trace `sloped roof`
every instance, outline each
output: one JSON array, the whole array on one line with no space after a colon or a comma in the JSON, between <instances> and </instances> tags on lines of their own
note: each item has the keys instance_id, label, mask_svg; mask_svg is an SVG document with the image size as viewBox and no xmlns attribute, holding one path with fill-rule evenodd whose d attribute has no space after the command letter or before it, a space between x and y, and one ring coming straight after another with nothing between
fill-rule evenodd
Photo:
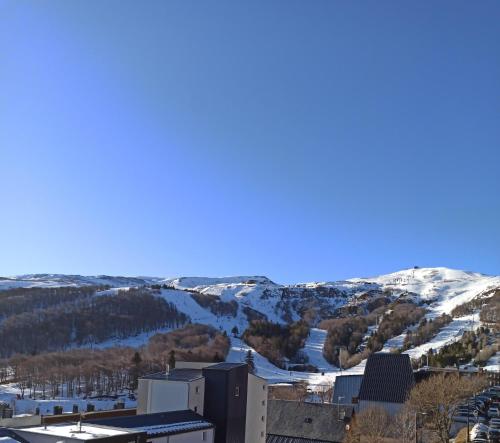
<instances>
[{"instance_id":1,"label":"sloped roof","mask_svg":"<svg viewBox=\"0 0 500 443\"><path fill-rule=\"evenodd\" d=\"M407 399L410 391L413 387L415 383L411 362L409 356L405 354L397 354L380 352L370 355L366 364L365 370L360 389L359 398L361 400L396 403L404 403Z\"/></svg>"},{"instance_id":2,"label":"sloped roof","mask_svg":"<svg viewBox=\"0 0 500 443\"><path fill-rule=\"evenodd\" d=\"M349 420L353 414L353 408L349 406L339 406L330 404L310 403L282 400L268 400L267 433L276 436L297 438L313 440L320 440L326 442L342 442L345 436L345 419Z\"/></svg>"},{"instance_id":3,"label":"sloped roof","mask_svg":"<svg viewBox=\"0 0 500 443\"><path fill-rule=\"evenodd\" d=\"M359 393L363 376L364 375L343 375L341 376L337 376L335 380L333 396L332 402L335 403L348 404L352 404L352 399L359 397Z\"/></svg>"},{"instance_id":4,"label":"sloped roof","mask_svg":"<svg viewBox=\"0 0 500 443\"><path fill-rule=\"evenodd\" d=\"M197 430L209 429L215 426L200 415L190 410L184 410L182 411L173 411L122 417L118 417L102 419L97 419L86 421L86 423L90 423L101 426L122 429L128 429L137 432L145 432L150 436L160 437L161 436L170 435Z\"/></svg>"}]
</instances>

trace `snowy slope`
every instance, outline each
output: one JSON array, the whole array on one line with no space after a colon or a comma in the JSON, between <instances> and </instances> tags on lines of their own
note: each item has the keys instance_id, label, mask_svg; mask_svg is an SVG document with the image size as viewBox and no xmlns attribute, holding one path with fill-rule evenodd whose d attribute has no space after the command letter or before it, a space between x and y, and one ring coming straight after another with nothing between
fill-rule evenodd
<instances>
[{"instance_id":1,"label":"snowy slope","mask_svg":"<svg viewBox=\"0 0 500 443\"><path fill-rule=\"evenodd\" d=\"M12 277L4 277L0 278L0 290L5 289L17 288L46 287L55 287L74 286L74 287L95 285L96 286L107 285L113 287L133 287L153 284L161 279L146 277L131 277L109 276L104 275L96 276L64 275L65 274L28 274Z\"/></svg>"},{"instance_id":2,"label":"snowy slope","mask_svg":"<svg viewBox=\"0 0 500 443\"><path fill-rule=\"evenodd\" d=\"M280 285L263 276L242 276L217 278L197 277L183 277L173 278L96 276L91 277L55 274L24 275L0 280L0 289L15 287L47 287L93 285L108 285L114 288L122 288L155 284L164 286L158 294L190 317L192 322L209 324L229 334L235 325L241 333L248 326L248 311L258 313L275 322L286 323L300 319L306 310L312 310L316 316L312 323L313 328L304 348L311 364L326 370L324 378L319 374L290 373L277 368L256 353L256 365L260 375L277 380L296 379L307 379L316 384L333 380L338 373L338 369L330 365L323 359L322 350L327 333L313 327L323 318L337 315L337 310L347 305L359 305L373 298L381 296L395 298L406 295L418 303L425 301L429 319L450 312L453 308L474 298L493 288L500 288L500 277L443 268L420 268L405 270L385 275L368 278L355 278L341 281L304 283L293 285ZM406 352L415 357L427 351L430 347L436 349L460 337L464 328L470 328L471 317L455 319L434 337L430 342ZM211 296L224 303L236 302L238 307L236 316L216 316L208 309L201 306L193 299L192 293ZM249 347L237 339L232 339L232 346L228 361L241 361ZM101 343L99 347L119 344L137 346L146 341L152 332L124 340ZM403 334L390 340L384 350L401 346L405 338ZM363 364L353 370L354 372L362 370Z\"/></svg>"}]
</instances>

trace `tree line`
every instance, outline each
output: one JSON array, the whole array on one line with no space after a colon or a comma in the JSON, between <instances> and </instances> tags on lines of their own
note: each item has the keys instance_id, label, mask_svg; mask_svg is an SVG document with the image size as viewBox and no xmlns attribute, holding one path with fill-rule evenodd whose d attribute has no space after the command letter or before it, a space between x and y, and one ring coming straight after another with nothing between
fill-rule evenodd
<instances>
[{"instance_id":1,"label":"tree line","mask_svg":"<svg viewBox=\"0 0 500 443\"><path fill-rule=\"evenodd\" d=\"M63 287L45 288L41 287L27 288L14 288L0 291L0 319L4 319L11 316L40 309L44 309L61 304L89 298L95 295L97 291L109 289L109 286L85 286L81 287Z\"/></svg>"},{"instance_id":2,"label":"tree line","mask_svg":"<svg viewBox=\"0 0 500 443\"><path fill-rule=\"evenodd\" d=\"M432 339L441 329L452 321L452 316L443 313L442 315L434 319L429 319L423 318L420 322L417 328L413 331L408 331L405 337L402 350L403 351L407 350L425 343Z\"/></svg>"},{"instance_id":3,"label":"tree line","mask_svg":"<svg viewBox=\"0 0 500 443\"><path fill-rule=\"evenodd\" d=\"M199 361L224 361L229 349L229 338L211 326L192 324L171 332L153 335L145 346L140 348L124 347L114 347L106 349L75 349L63 352L44 353L36 355L15 355L8 359L0 360L0 373L10 371L10 375L19 389L23 397L38 398L53 398L59 396L82 396L86 397L106 395L114 395L137 388L137 378L146 374L165 370L167 362L174 360Z\"/></svg>"},{"instance_id":4,"label":"tree line","mask_svg":"<svg viewBox=\"0 0 500 443\"><path fill-rule=\"evenodd\" d=\"M238 303L234 300L227 302L222 301L219 296L211 294L207 294L194 291L189 291L192 298L202 307L211 311L214 315L219 316L227 316L236 317L238 309Z\"/></svg>"},{"instance_id":5,"label":"tree line","mask_svg":"<svg viewBox=\"0 0 500 443\"><path fill-rule=\"evenodd\" d=\"M367 315L358 315L351 317L326 320L320 323L320 327L328 330L323 352L326 360L337 366L341 364L343 368L349 368L358 364L372 353L380 351L388 339L401 334L410 326L418 322L425 315L426 309L409 302L395 302L387 306L379 306ZM364 349L360 348L368 330L368 326L376 325L380 317L381 319L375 331L369 336Z\"/></svg>"},{"instance_id":6,"label":"tree line","mask_svg":"<svg viewBox=\"0 0 500 443\"><path fill-rule=\"evenodd\" d=\"M148 289L119 290L116 294L100 295L35 310L9 316L0 325L0 357L8 357L16 353L36 355L41 352L63 350L75 345L79 346L98 343L111 338L122 338L167 327L177 328L189 322L189 317L178 311L175 305L155 296Z\"/></svg>"},{"instance_id":7,"label":"tree line","mask_svg":"<svg viewBox=\"0 0 500 443\"><path fill-rule=\"evenodd\" d=\"M284 359L293 359L301 348L303 348L310 329L307 323L303 320L286 325L263 320L255 320L250 323L248 327L244 332L242 338L246 343L278 367L285 368Z\"/></svg>"}]
</instances>

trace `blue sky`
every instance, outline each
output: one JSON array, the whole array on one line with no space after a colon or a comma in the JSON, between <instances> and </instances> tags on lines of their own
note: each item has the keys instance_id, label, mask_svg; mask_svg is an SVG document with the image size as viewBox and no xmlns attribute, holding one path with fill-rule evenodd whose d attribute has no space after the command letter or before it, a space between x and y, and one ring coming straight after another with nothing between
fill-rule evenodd
<instances>
[{"instance_id":1,"label":"blue sky","mask_svg":"<svg viewBox=\"0 0 500 443\"><path fill-rule=\"evenodd\" d=\"M447 266L500 275L500 3L496 1L378 1L115 1L53 0L49 2L0 0L0 275L40 272L143 275L212 275L263 274L281 282L333 279L380 274L412 266Z\"/></svg>"}]
</instances>

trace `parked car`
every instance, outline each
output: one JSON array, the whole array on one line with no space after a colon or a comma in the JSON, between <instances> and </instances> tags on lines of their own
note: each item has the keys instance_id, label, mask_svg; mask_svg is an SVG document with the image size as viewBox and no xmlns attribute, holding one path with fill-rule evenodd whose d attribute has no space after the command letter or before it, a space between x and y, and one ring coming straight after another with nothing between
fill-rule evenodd
<instances>
[{"instance_id":1,"label":"parked car","mask_svg":"<svg viewBox=\"0 0 500 443\"><path fill-rule=\"evenodd\" d=\"M488 417L498 417L500 416L499 412L499 408L496 406L490 406L490 407L487 412Z\"/></svg>"}]
</instances>

